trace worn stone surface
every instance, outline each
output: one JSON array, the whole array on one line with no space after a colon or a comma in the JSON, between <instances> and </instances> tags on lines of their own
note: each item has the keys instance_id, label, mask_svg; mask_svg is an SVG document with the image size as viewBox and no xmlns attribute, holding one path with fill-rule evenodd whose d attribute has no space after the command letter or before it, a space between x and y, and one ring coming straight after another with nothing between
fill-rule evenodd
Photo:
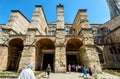
<instances>
[{"instance_id":1,"label":"worn stone surface","mask_svg":"<svg viewBox=\"0 0 120 79\"><path fill-rule=\"evenodd\" d=\"M36 6L35 10L33 14L32 20L30 26L30 28L37 28L39 31L39 35L46 35L47 33L46 34L48 27L45 16L43 12L43 10L41 6Z\"/></svg>"},{"instance_id":2,"label":"worn stone surface","mask_svg":"<svg viewBox=\"0 0 120 79\"><path fill-rule=\"evenodd\" d=\"M66 56L65 43L64 45L65 39L65 34L64 19L64 8L60 6L57 6L57 21L58 19L57 26L56 34L55 47L56 45L55 52L55 72L66 72Z\"/></svg>"},{"instance_id":3,"label":"worn stone surface","mask_svg":"<svg viewBox=\"0 0 120 79\"><path fill-rule=\"evenodd\" d=\"M73 25L68 23L64 24L64 7L60 5L58 6L57 7L57 20L55 23L47 24L43 11L42 7L37 5L33 14L32 21L30 22L24 17L23 16L20 12L16 11L12 12L11 16L7 25L2 28L4 28L2 32L2 37L0 41L0 46L1 44L0 51L0 70L4 70L5 68L7 71L7 64L9 63L15 64L11 61L8 61L8 54L10 54L9 58L11 58L12 59L12 54L11 56L12 53L14 58L15 56L17 59L17 62L16 69L13 69L14 70L18 71L29 63L31 63L35 64L34 69L35 70L42 70L45 62L43 61L45 60L44 57L45 54L52 54L53 56L53 58L49 61L53 61L52 66L54 71L57 72L66 72L67 70L67 57L68 55L72 55L76 56L76 62L78 62L74 64L78 64L88 66L86 67L90 66L93 68L94 65L96 65L96 69L99 74L101 71L100 63L99 60L98 55L96 52L93 36L92 30L87 18L86 10L79 10L74 21ZM48 33L49 27L55 27L55 34L51 35ZM4 54L5 53L4 63L2 62L2 58ZM6 45L6 47L4 50L2 46L2 45ZM68 32L67 34L66 31L71 31L71 32L70 36ZM71 41L71 39L75 39L78 41ZM12 49L13 49L16 48L16 50L14 50L14 54L13 54ZM14 66L9 66L9 69L12 69L12 67ZM71 46L67 46L68 43L68 41ZM66 47L69 47L69 50L66 49ZM13 58L14 61L16 59ZM48 61L50 60L46 60L46 62ZM22 28L25 27L27 28ZM20 30L19 28L20 26ZM67 30L66 29L67 26ZM9 47L9 51L8 49Z\"/></svg>"},{"instance_id":4,"label":"worn stone surface","mask_svg":"<svg viewBox=\"0 0 120 79\"><path fill-rule=\"evenodd\" d=\"M89 28L85 29L83 29L81 30L81 34L83 37L83 44L84 46L80 49L81 53L80 56L81 54L82 58L81 60L83 65L87 66L88 68L90 66L93 70L95 65L96 67L96 71L97 73L101 73L102 72L99 59L98 55L96 51L96 48L94 47L96 47L94 43L94 40L93 35L91 29L90 31L90 27L88 25ZM94 73L96 72L94 71L93 71Z\"/></svg>"},{"instance_id":5,"label":"worn stone surface","mask_svg":"<svg viewBox=\"0 0 120 79\"><path fill-rule=\"evenodd\" d=\"M119 64L120 60L120 53L119 55L120 51L120 44L119 46L120 42L120 34L119 36L120 32L120 27L118 24L115 29L111 30L111 33L104 38L105 45L103 49L105 61L106 61L105 66L105 67L110 68L114 68L115 69L120 68L120 62ZM112 23L114 22L110 21L110 24L106 25L108 26ZM120 20L120 17L119 18Z\"/></svg>"},{"instance_id":6,"label":"worn stone surface","mask_svg":"<svg viewBox=\"0 0 120 79\"><path fill-rule=\"evenodd\" d=\"M108 21L104 24L100 26L100 28L107 27L112 31L113 30L119 26L120 26L120 21L119 23L120 19L120 15L116 17L115 18Z\"/></svg>"},{"instance_id":7,"label":"worn stone surface","mask_svg":"<svg viewBox=\"0 0 120 79\"><path fill-rule=\"evenodd\" d=\"M7 60L8 54L8 48L5 46L2 47L0 46L1 49L0 50L1 54L0 52L0 70L6 70L7 66L7 62L8 58Z\"/></svg>"},{"instance_id":8,"label":"worn stone surface","mask_svg":"<svg viewBox=\"0 0 120 79\"><path fill-rule=\"evenodd\" d=\"M110 10L111 18L112 19L119 15L120 15L120 1L118 0L106 0L108 4Z\"/></svg>"},{"instance_id":9,"label":"worn stone surface","mask_svg":"<svg viewBox=\"0 0 120 79\"><path fill-rule=\"evenodd\" d=\"M29 26L29 21L23 16L21 12L17 10L13 10L8 21L7 27L13 29L16 33L21 34L26 34L27 30Z\"/></svg>"}]
</instances>

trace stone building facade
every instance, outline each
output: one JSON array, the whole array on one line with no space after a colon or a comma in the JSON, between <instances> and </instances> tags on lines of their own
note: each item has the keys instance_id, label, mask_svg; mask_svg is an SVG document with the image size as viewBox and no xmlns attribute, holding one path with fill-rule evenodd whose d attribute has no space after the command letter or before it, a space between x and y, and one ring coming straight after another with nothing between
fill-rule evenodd
<instances>
[{"instance_id":1,"label":"stone building facade","mask_svg":"<svg viewBox=\"0 0 120 79\"><path fill-rule=\"evenodd\" d=\"M120 54L120 34L119 36L120 32L120 6L119 8L120 4L120 0L106 0L108 4L110 11L111 19L102 25L101 25L98 27L95 26L94 29L95 29L94 32L95 39L94 37L95 43L97 46L101 46L103 51L103 59L102 57L100 61L103 61L104 64L103 65L104 68L115 69L120 69L120 56L119 58ZM96 31L98 32L95 32Z\"/></svg>"},{"instance_id":2,"label":"stone building facade","mask_svg":"<svg viewBox=\"0 0 120 79\"><path fill-rule=\"evenodd\" d=\"M109 7L111 18L112 19L120 15L120 0L106 0L107 3Z\"/></svg>"},{"instance_id":3,"label":"stone building facade","mask_svg":"<svg viewBox=\"0 0 120 79\"><path fill-rule=\"evenodd\" d=\"M10 17L7 24L1 24L0 27L1 38L0 39L0 70L15 71L17 71L29 63L33 63L35 65L34 68L35 71L38 71L46 69L48 63L51 64L52 70L55 72L66 72L67 70L67 65L70 64L76 64L83 65L87 67L89 66L93 69L95 64L96 68L96 70L99 74L102 71L101 68L99 56L97 49L101 50L102 52L102 49L94 44L94 38L92 28L91 26L93 26L96 24L89 24L87 17L87 14L85 9L80 9L77 14L74 20L73 24L68 23L64 23L64 6L60 4L61 5L57 5L57 18L56 22L48 24L46 19L45 16L42 6L38 5L35 6L35 9L33 13L32 19L30 22L20 11L16 10L12 10L11 13Z\"/></svg>"},{"instance_id":4,"label":"stone building facade","mask_svg":"<svg viewBox=\"0 0 120 79\"><path fill-rule=\"evenodd\" d=\"M103 25L101 25L100 29L102 32L101 31L102 34L100 38L99 39L100 43L98 43L104 45L103 50L103 54L105 62L104 65L105 68L116 69L120 69L120 34L119 36L120 32L120 15L110 20Z\"/></svg>"}]
</instances>

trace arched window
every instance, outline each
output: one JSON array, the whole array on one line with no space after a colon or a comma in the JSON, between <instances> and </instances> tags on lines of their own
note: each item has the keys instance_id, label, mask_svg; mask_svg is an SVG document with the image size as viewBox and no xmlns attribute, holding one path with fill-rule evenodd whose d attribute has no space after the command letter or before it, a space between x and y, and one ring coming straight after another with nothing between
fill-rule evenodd
<instances>
[{"instance_id":1,"label":"arched window","mask_svg":"<svg viewBox=\"0 0 120 79\"><path fill-rule=\"evenodd\" d=\"M107 27L105 27L104 30L105 35L108 35L110 33L110 29Z\"/></svg>"},{"instance_id":2,"label":"arched window","mask_svg":"<svg viewBox=\"0 0 120 79\"><path fill-rule=\"evenodd\" d=\"M97 53L101 64L105 63L104 62L103 54L101 49L97 47L96 46Z\"/></svg>"}]
</instances>

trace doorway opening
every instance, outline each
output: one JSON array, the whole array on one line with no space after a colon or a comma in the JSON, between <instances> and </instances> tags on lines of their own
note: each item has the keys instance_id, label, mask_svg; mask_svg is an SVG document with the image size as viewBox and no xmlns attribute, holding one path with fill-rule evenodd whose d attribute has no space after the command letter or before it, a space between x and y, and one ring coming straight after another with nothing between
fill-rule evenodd
<instances>
[{"instance_id":1,"label":"doorway opening","mask_svg":"<svg viewBox=\"0 0 120 79\"><path fill-rule=\"evenodd\" d=\"M37 41L35 47L36 45L36 53L35 57L36 55L35 62L35 70L37 71L41 70L45 70L48 64L50 64L52 69L53 69L53 64L54 54L55 50L54 52L55 48L54 41L50 40L52 39L45 38L43 38Z\"/></svg>"},{"instance_id":2,"label":"doorway opening","mask_svg":"<svg viewBox=\"0 0 120 79\"><path fill-rule=\"evenodd\" d=\"M68 65L70 64L72 68L71 67L71 71L73 71L73 72L77 70L75 69L78 64L78 62L77 55L67 55L67 68L66 68L68 72ZM73 68L73 66L74 66L74 67Z\"/></svg>"},{"instance_id":3,"label":"doorway opening","mask_svg":"<svg viewBox=\"0 0 120 79\"><path fill-rule=\"evenodd\" d=\"M8 54L7 67L7 71L17 71L18 69L21 57L24 46L23 45L23 40L20 38L15 38L11 40L10 39L8 50Z\"/></svg>"},{"instance_id":4,"label":"doorway opening","mask_svg":"<svg viewBox=\"0 0 120 79\"><path fill-rule=\"evenodd\" d=\"M78 63L77 60L77 56L75 55L67 55L67 66L69 64L73 65L71 64L77 64Z\"/></svg>"},{"instance_id":5,"label":"doorway opening","mask_svg":"<svg viewBox=\"0 0 120 79\"><path fill-rule=\"evenodd\" d=\"M43 63L42 69L45 70L46 70L46 69L48 65L49 63L51 67L52 72L53 71L53 67L54 63L53 64L54 58L54 54L44 54Z\"/></svg>"}]
</instances>

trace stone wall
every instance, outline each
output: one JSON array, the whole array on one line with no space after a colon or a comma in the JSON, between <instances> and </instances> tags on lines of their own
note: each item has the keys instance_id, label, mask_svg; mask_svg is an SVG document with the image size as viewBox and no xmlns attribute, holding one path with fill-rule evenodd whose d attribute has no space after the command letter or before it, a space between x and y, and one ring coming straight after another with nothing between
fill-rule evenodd
<instances>
[{"instance_id":1,"label":"stone wall","mask_svg":"<svg viewBox=\"0 0 120 79\"><path fill-rule=\"evenodd\" d=\"M62 5L58 5L57 8L57 26L56 33L55 48L55 72L66 72L66 55L65 40L65 33L64 18L64 7Z\"/></svg>"},{"instance_id":2,"label":"stone wall","mask_svg":"<svg viewBox=\"0 0 120 79\"><path fill-rule=\"evenodd\" d=\"M37 28L39 30L39 34L42 35L46 35L47 33L48 26L47 23L45 16L43 11L42 6L38 5L37 4L35 10L33 14L31 23L30 28Z\"/></svg>"},{"instance_id":3,"label":"stone wall","mask_svg":"<svg viewBox=\"0 0 120 79\"><path fill-rule=\"evenodd\" d=\"M80 49L80 54L81 52L80 56L82 57L81 62L82 60L82 65L86 66L87 67L91 67L94 73L101 73L102 72L99 59L98 54L96 50L96 48L94 44L93 35L91 29L90 31L90 27L89 29L83 29L81 30L81 34L83 37L82 36L83 41L83 45ZM94 70L94 66L96 66L96 71Z\"/></svg>"},{"instance_id":4,"label":"stone wall","mask_svg":"<svg viewBox=\"0 0 120 79\"><path fill-rule=\"evenodd\" d=\"M8 39L10 35L12 35L14 29L15 33L13 34L16 35L16 39L17 38L22 36L17 35L18 32L18 34L23 33L20 35L25 35L25 37L23 41L24 43L24 47L22 53L22 54L19 65L19 70L23 67L27 65L28 63L32 63L36 65L35 63L36 61L35 62L36 55L35 57L36 52L35 43L41 39L42 38L49 38L55 42L55 60L54 62L55 72L66 72L66 67L67 69L66 62L66 41L67 37L69 39L77 37L78 39L82 40L83 44L83 46L81 47L79 52L82 54L80 54L81 60L83 65L90 66L93 68L93 67L95 64L97 68L97 72L101 72L101 70L97 53L96 54L95 47L93 41L93 36L91 27L88 22L86 11L87 10L79 10L77 15L74 21L72 28L73 29L75 30L75 36L66 37L65 35L66 29L65 31L64 16L64 9L63 5L58 5L57 8L57 14L56 31L56 35L52 37L48 37L46 32L47 32L46 28L48 28L48 26L44 15L43 10L41 6L36 6L35 11L34 11L31 23L29 23L25 17L18 11L13 11L13 13L12 13L9 21L6 28L8 29L3 31L5 32L4 33L7 38L6 37L5 42L9 43L10 40L11 39L15 37L10 37L10 39ZM0 51L2 52L0 57L0 61L2 64L2 66L0 66L1 70L5 69L7 64L8 47L5 48L5 49L2 47L0 47ZM4 53L3 52L5 52L5 59L3 58L1 57L4 57ZM3 61L1 60L4 59L5 62L1 62ZM4 51L2 50L3 48L4 50ZM22 28L25 27L27 28ZM42 63L41 61L40 63Z\"/></svg>"},{"instance_id":5,"label":"stone wall","mask_svg":"<svg viewBox=\"0 0 120 79\"><path fill-rule=\"evenodd\" d=\"M20 11L16 10L12 10L11 16L10 17L8 21L7 27L10 28L12 28L16 33L21 34L26 34L29 24L29 22Z\"/></svg>"},{"instance_id":6,"label":"stone wall","mask_svg":"<svg viewBox=\"0 0 120 79\"><path fill-rule=\"evenodd\" d=\"M117 69L115 68L120 68L120 63L119 65L120 59L120 34L119 36L120 32L120 27L119 25L116 29L112 30L112 31L109 35L104 38L105 43L103 53L104 51L105 63L105 67L108 68L112 68Z\"/></svg>"},{"instance_id":7,"label":"stone wall","mask_svg":"<svg viewBox=\"0 0 120 79\"><path fill-rule=\"evenodd\" d=\"M28 31L26 37L24 41L24 47L21 58L19 66L19 70L23 67L29 63L31 63L35 64L35 53L36 53L34 44L35 40L35 35L37 30L35 29L37 28L32 28L32 30L29 26ZM34 65L34 69L35 71L35 67Z\"/></svg>"},{"instance_id":8,"label":"stone wall","mask_svg":"<svg viewBox=\"0 0 120 79\"><path fill-rule=\"evenodd\" d=\"M75 35L79 35L79 31L80 32L82 28L90 28L90 26L88 22L87 14L86 13L86 9L82 9L84 10L80 9L77 14L74 20L74 22L72 26L72 28L73 28L75 32L74 31Z\"/></svg>"},{"instance_id":9,"label":"stone wall","mask_svg":"<svg viewBox=\"0 0 120 79\"><path fill-rule=\"evenodd\" d=\"M102 25L101 24L100 28L107 27L112 31L113 30L119 26L120 26L120 15L108 21Z\"/></svg>"},{"instance_id":10,"label":"stone wall","mask_svg":"<svg viewBox=\"0 0 120 79\"><path fill-rule=\"evenodd\" d=\"M117 29L112 31L112 33L110 33L106 38L105 36L106 42L106 43L111 44L109 43L114 43L112 44L116 43L120 43L120 34L119 36L120 32L120 27L119 25Z\"/></svg>"},{"instance_id":11,"label":"stone wall","mask_svg":"<svg viewBox=\"0 0 120 79\"><path fill-rule=\"evenodd\" d=\"M8 54L8 48L5 46L0 46L0 71L6 70L7 66Z\"/></svg>"}]
</instances>

